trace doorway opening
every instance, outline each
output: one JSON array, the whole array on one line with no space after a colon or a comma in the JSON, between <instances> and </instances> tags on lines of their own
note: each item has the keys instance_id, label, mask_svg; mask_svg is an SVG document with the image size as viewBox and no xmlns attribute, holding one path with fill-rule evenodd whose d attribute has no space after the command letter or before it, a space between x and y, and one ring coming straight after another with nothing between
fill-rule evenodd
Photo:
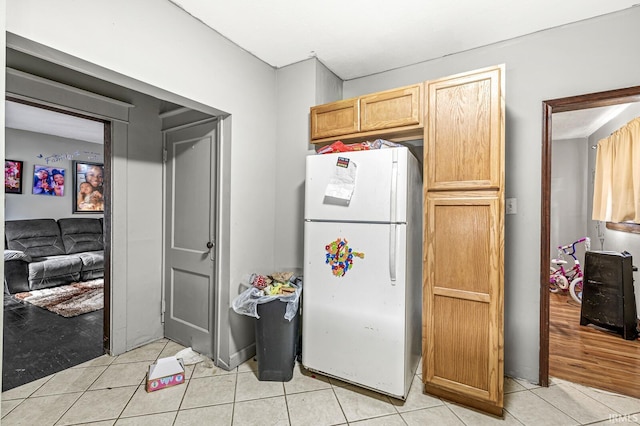
<instances>
[{"instance_id":1,"label":"doorway opening","mask_svg":"<svg viewBox=\"0 0 640 426\"><path fill-rule=\"evenodd\" d=\"M21 189L5 196L5 219L28 231L31 220L47 219L56 228L60 219L73 221L79 218L85 223L91 222L92 230L97 232L95 241L100 251L93 253L95 262L90 273L71 272L58 282L58 278L43 278L39 291L45 293L70 289L69 285L82 282L93 287L75 306L81 314L72 316L61 302L47 310L23 300L36 297L36 293L20 285L12 288L5 272L4 314L3 391L10 389L98 357L108 351L110 342L110 279L109 275L110 240L103 229L110 227L110 172L105 175L104 170L110 170L111 123L88 115L12 96L6 96L5 157L20 163L21 169ZM75 166L84 162L99 165L94 188L102 201L99 207L76 215L74 189L81 182L76 182ZM36 188L42 171L51 172L51 189Z\"/></svg>"},{"instance_id":2,"label":"doorway opening","mask_svg":"<svg viewBox=\"0 0 640 426\"><path fill-rule=\"evenodd\" d=\"M557 113L584 110L595 108L631 103L640 101L640 86L544 101L543 106L543 132L542 155L541 188L541 234L540 293L540 346L539 369L539 383L543 386L549 386L550 356L550 302L549 279L550 260L552 256L550 245L552 228L551 224L552 174L552 114ZM597 377L600 372L592 368L590 372L587 367L581 366L583 373L588 370L588 375ZM577 373L568 380L578 383L585 382ZM610 390L621 393L629 394L629 390L624 388L624 382L619 388ZM605 388L604 380L590 386ZM581 331L578 327L573 334L569 332L567 339L571 338ZM594 249L600 249L599 242L593 240Z\"/></svg>"}]
</instances>

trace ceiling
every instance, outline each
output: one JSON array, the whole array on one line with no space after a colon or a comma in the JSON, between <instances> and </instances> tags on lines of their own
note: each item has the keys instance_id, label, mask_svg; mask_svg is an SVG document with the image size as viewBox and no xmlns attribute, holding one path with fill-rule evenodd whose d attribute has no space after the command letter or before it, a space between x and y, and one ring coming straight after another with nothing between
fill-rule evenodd
<instances>
[{"instance_id":1,"label":"ceiling","mask_svg":"<svg viewBox=\"0 0 640 426\"><path fill-rule=\"evenodd\" d=\"M103 123L53 111L48 109L40 108L12 101L5 101L5 127L73 139L102 144L104 139L104 127Z\"/></svg>"},{"instance_id":2,"label":"ceiling","mask_svg":"<svg viewBox=\"0 0 640 426\"><path fill-rule=\"evenodd\" d=\"M319 2L304 2L300 0L273 0L266 2L203 0L169 0L225 37L271 66L278 68L315 56L344 81L429 60L620 10L636 5L640 0L618 0L605 2L601 0L519 0L515 8L513 0L397 0L392 2L379 0L326 0ZM26 130L97 143L103 143L103 127L101 123L13 102L6 101L6 127ZM586 137L622 110L612 107L554 114L553 125L554 140Z\"/></svg>"},{"instance_id":3,"label":"ceiling","mask_svg":"<svg viewBox=\"0 0 640 426\"><path fill-rule=\"evenodd\" d=\"M563 112L553 114L552 119L552 134L553 140L575 139L588 137L605 124L610 121L632 104L626 103L617 105L587 109Z\"/></svg>"},{"instance_id":4,"label":"ceiling","mask_svg":"<svg viewBox=\"0 0 640 426\"><path fill-rule=\"evenodd\" d=\"M342 80L348 80L434 59L532 33L628 8L637 4L640 0L517 0L394 0L326 0L320 1L286 0L257 1L241 0L169 0L228 39L273 67L282 67L315 56Z\"/></svg>"}]
</instances>

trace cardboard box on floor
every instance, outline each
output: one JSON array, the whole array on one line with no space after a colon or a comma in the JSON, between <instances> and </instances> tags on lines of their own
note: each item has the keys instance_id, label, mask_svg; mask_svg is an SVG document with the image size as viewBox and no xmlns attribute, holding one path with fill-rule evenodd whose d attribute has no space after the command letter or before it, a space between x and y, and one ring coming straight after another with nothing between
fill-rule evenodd
<instances>
[{"instance_id":1,"label":"cardboard box on floor","mask_svg":"<svg viewBox=\"0 0 640 426\"><path fill-rule=\"evenodd\" d=\"M171 356L172 357L161 358L149 366L149 370L147 375L146 388L147 393L184 383L185 378L184 371L184 364L182 359Z\"/></svg>"}]
</instances>

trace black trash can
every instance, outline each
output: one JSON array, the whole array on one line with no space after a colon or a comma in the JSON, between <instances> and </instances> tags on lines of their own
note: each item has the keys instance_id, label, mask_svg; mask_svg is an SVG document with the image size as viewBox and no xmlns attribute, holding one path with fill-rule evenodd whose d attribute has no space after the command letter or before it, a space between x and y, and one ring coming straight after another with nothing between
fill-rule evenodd
<instances>
[{"instance_id":1,"label":"black trash can","mask_svg":"<svg viewBox=\"0 0 640 426\"><path fill-rule=\"evenodd\" d=\"M258 381L288 381L292 379L296 356L300 315L297 313L290 321L284 318L287 303L276 299L267 303L257 304L257 313L260 318L256 320L255 330L256 338L256 356L258 364Z\"/></svg>"}]
</instances>

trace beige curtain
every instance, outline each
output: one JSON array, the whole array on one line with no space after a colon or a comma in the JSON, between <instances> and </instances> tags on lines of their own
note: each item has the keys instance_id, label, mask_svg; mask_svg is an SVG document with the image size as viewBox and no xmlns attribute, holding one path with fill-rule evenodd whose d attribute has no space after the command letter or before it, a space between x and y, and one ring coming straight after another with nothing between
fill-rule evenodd
<instances>
[{"instance_id":1,"label":"beige curtain","mask_svg":"<svg viewBox=\"0 0 640 426\"><path fill-rule=\"evenodd\" d=\"M630 222L640 223L640 117L634 119L608 137L598 142L595 172L592 219L597 220L615 222Z\"/></svg>"}]
</instances>

